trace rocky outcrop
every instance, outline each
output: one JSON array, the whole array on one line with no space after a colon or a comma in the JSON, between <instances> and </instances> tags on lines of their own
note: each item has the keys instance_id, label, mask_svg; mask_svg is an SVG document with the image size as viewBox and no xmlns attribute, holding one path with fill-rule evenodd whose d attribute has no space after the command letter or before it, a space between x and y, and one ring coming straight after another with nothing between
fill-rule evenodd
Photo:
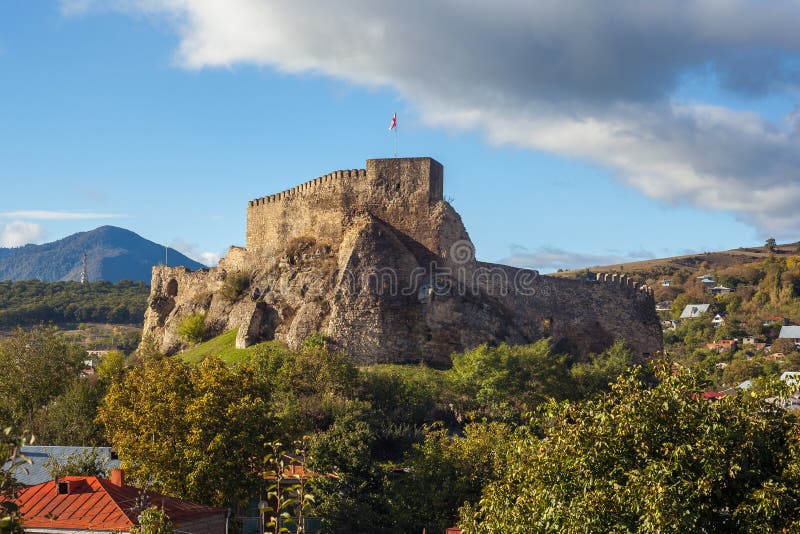
<instances>
[{"instance_id":1,"label":"rocky outcrop","mask_svg":"<svg viewBox=\"0 0 800 534\"><path fill-rule=\"evenodd\" d=\"M322 332L333 346L346 352L358 363L423 361L435 365L448 366L451 354L484 343L529 343L546 336L577 354L602 351L617 339L626 339L642 358L661 349L661 331L651 292L626 280L571 280L542 276L534 271L476 262L474 248L457 212L442 198L442 166L429 158L368 160L366 170L333 173L279 194L252 201L248 209L248 247L233 247L216 268L192 272L182 268L155 267L153 271L150 302L145 318L144 335L154 337L164 352L173 353L183 346L176 332L181 320L195 313L204 313L211 334L238 328L237 346L244 347L262 340L279 339L296 348L312 333Z\"/></svg>"}]
</instances>

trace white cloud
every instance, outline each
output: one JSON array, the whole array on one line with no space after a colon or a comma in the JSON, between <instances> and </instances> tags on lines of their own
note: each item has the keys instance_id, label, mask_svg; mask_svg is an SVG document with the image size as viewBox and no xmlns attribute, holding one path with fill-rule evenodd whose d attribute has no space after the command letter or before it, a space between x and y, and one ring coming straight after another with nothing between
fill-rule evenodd
<instances>
[{"instance_id":1,"label":"white cloud","mask_svg":"<svg viewBox=\"0 0 800 534\"><path fill-rule=\"evenodd\" d=\"M169 246L192 259L201 263L209 267L212 267L218 264L221 258L220 253L205 251L201 251L196 243L191 243L184 241L181 239L173 239Z\"/></svg>"},{"instance_id":2,"label":"white cloud","mask_svg":"<svg viewBox=\"0 0 800 534\"><path fill-rule=\"evenodd\" d=\"M222 256L218 253L206 251L200 253L198 261L209 267L216 266L219 262Z\"/></svg>"},{"instance_id":3,"label":"white cloud","mask_svg":"<svg viewBox=\"0 0 800 534\"><path fill-rule=\"evenodd\" d=\"M81 212L49 211L48 210L18 210L14 211L0 212L0 217L15 218L22 218L40 220L80 220L99 219L124 218L128 215L109 213Z\"/></svg>"},{"instance_id":4,"label":"white cloud","mask_svg":"<svg viewBox=\"0 0 800 534\"><path fill-rule=\"evenodd\" d=\"M31 243L38 243L42 242L45 236L45 230L40 224L18 220L14 220L6 224L0 224L0 247L19 247Z\"/></svg>"},{"instance_id":5,"label":"white cloud","mask_svg":"<svg viewBox=\"0 0 800 534\"><path fill-rule=\"evenodd\" d=\"M778 94L795 99L800 85L800 33L796 29L800 5L794 0L695 0L655 0L648 2L571 0L507 1L464 3L451 0L410 0L395 3L355 0L341 2L272 0L70 0L63 3L65 11L80 12L92 9L119 9L167 19L181 36L176 61L188 68L225 67L239 63L267 65L288 73L315 72L368 86L391 86L416 104L425 122L442 128L482 130L492 142L516 145L586 159L614 170L622 180L650 197L715 210L731 210L741 219L778 238L793 236L800 228L800 145L796 116L776 125L752 113L704 103L675 101L675 89L688 74L716 83L745 102L755 97Z\"/></svg>"}]
</instances>

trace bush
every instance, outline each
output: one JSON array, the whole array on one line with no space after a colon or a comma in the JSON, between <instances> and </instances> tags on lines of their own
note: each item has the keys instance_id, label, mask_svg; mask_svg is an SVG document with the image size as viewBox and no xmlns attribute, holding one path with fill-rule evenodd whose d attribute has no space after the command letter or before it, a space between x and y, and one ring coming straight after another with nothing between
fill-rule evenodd
<instances>
[{"instance_id":1,"label":"bush","mask_svg":"<svg viewBox=\"0 0 800 534\"><path fill-rule=\"evenodd\" d=\"M194 314L183 319L178 328L177 333L180 338L187 342L194 343L201 342L205 337L206 331L205 318L205 314L199 313L198 314Z\"/></svg>"},{"instance_id":2,"label":"bush","mask_svg":"<svg viewBox=\"0 0 800 534\"><path fill-rule=\"evenodd\" d=\"M227 275L224 281L220 294L229 302L236 302L250 286L250 278L249 273L242 271L237 271Z\"/></svg>"}]
</instances>

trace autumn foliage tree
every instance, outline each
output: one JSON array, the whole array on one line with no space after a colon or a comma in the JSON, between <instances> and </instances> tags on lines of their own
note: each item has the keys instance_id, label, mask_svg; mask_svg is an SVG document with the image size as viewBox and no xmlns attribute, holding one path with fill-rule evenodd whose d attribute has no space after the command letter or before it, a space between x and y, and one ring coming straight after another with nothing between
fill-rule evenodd
<instances>
[{"instance_id":1,"label":"autumn foliage tree","mask_svg":"<svg viewBox=\"0 0 800 534\"><path fill-rule=\"evenodd\" d=\"M148 358L141 367L130 370L123 379L113 382L99 412L99 417L131 480L164 493L191 500L219 506L245 499L258 482L258 471L256 467L264 453L264 433L269 416L263 390L246 368L236 372L226 367L218 358L208 358L195 368L173 358Z\"/></svg>"}]
</instances>

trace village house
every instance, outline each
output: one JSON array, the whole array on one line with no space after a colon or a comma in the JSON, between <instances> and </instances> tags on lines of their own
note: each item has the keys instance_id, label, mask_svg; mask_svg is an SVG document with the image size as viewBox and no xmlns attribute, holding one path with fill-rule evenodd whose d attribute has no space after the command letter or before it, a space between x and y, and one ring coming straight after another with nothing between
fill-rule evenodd
<instances>
[{"instance_id":1,"label":"village house","mask_svg":"<svg viewBox=\"0 0 800 534\"><path fill-rule=\"evenodd\" d=\"M724 317L720 314L716 314L712 320L712 324L714 328L715 328L724 324L726 322L725 321Z\"/></svg>"},{"instance_id":2,"label":"village house","mask_svg":"<svg viewBox=\"0 0 800 534\"><path fill-rule=\"evenodd\" d=\"M782 326L779 334L779 338L784 339L791 339L796 344L800 344L800 326L793 325L791 326Z\"/></svg>"},{"instance_id":3,"label":"village house","mask_svg":"<svg viewBox=\"0 0 800 534\"><path fill-rule=\"evenodd\" d=\"M716 342L706 344L707 349L716 351L720 353L725 352L732 352L736 350L737 345L737 341L734 339L727 339L725 340L720 340Z\"/></svg>"},{"instance_id":4,"label":"village house","mask_svg":"<svg viewBox=\"0 0 800 534\"><path fill-rule=\"evenodd\" d=\"M715 286L710 289L710 292L714 295L723 295L728 294L732 292L732 289L724 286L718 285L720 286Z\"/></svg>"},{"instance_id":5,"label":"village house","mask_svg":"<svg viewBox=\"0 0 800 534\"><path fill-rule=\"evenodd\" d=\"M781 326L788 325L789 322L787 318L780 316L769 316L764 318L763 326Z\"/></svg>"},{"instance_id":6,"label":"village house","mask_svg":"<svg viewBox=\"0 0 800 534\"><path fill-rule=\"evenodd\" d=\"M680 319L687 319L700 317L708 311L710 304L689 304L685 306L685 307L680 316Z\"/></svg>"},{"instance_id":7,"label":"village house","mask_svg":"<svg viewBox=\"0 0 800 534\"><path fill-rule=\"evenodd\" d=\"M138 518L142 511L153 506L165 513L173 524L176 532L183 534L223 534L227 531L228 511L180 500L126 485L123 472L118 469L113 469L110 480L92 476L69 476L23 488L15 499L24 520L23 525L26 533L53 534L59 533L66 534L109 532L130 532L131 528L138 525Z\"/></svg>"}]
</instances>

